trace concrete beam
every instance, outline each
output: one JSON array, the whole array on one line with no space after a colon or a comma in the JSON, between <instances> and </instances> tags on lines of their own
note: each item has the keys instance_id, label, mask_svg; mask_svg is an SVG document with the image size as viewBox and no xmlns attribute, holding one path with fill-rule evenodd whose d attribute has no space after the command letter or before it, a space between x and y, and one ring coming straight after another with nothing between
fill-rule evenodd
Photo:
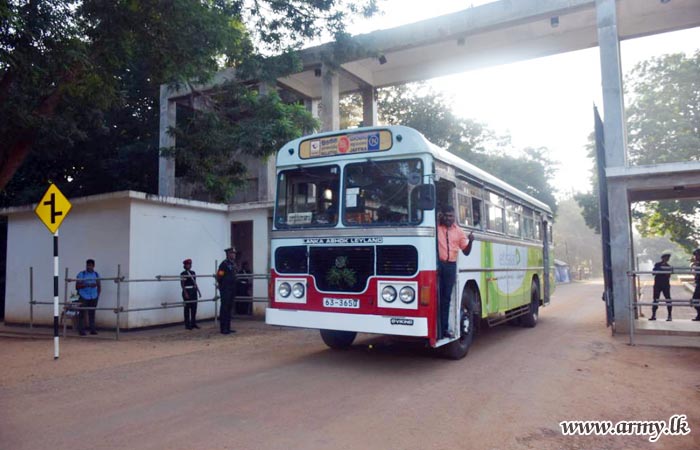
<instances>
[{"instance_id":1,"label":"concrete beam","mask_svg":"<svg viewBox=\"0 0 700 450\"><path fill-rule=\"evenodd\" d=\"M696 161L626 167L615 167L606 169L606 177L609 183L619 183L626 187L630 202L666 200L671 199L700 199L700 162Z\"/></svg>"},{"instance_id":2,"label":"concrete beam","mask_svg":"<svg viewBox=\"0 0 700 450\"><path fill-rule=\"evenodd\" d=\"M283 77L278 79L277 78L277 82L284 87L288 89L298 93L305 97L310 98L315 98L319 96L318 87L317 89L318 82L314 82L310 85L311 84L306 83L304 79L300 77Z\"/></svg>"},{"instance_id":3,"label":"concrete beam","mask_svg":"<svg viewBox=\"0 0 700 450\"><path fill-rule=\"evenodd\" d=\"M348 78L361 87L375 86L373 77L373 73L367 66L357 60L356 62L348 63L341 65L341 75Z\"/></svg>"},{"instance_id":4,"label":"concrete beam","mask_svg":"<svg viewBox=\"0 0 700 450\"><path fill-rule=\"evenodd\" d=\"M501 0L442 16L394 28L352 37L354 45L365 49L369 54L384 54L388 61L383 65L374 57L343 61L339 61L344 68L375 87L381 87L428 79L475 69L598 46L596 0ZM675 0L665 3L655 0L617 0L617 36L622 40L647 35L700 26L700 0ZM322 55L332 52L332 43L301 50L303 71L289 76L307 85L311 97L320 97L320 82L313 79L313 70L322 64ZM358 91L361 86L342 79L340 89L341 93Z\"/></svg>"}]
</instances>

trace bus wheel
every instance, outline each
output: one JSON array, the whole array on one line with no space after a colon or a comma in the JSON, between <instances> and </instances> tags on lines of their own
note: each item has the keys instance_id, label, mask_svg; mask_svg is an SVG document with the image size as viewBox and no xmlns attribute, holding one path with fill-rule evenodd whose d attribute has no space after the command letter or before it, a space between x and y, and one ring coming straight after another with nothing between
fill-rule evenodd
<instances>
[{"instance_id":1,"label":"bus wheel","mask_svg":"<svg viewBox=\"0 0 700 450\"><path fill-rule=\"evenodd\" d=\"M526 315L520 317L520 322L523 327L532 328L537 325L539 308L539 287L537 283L533 280L531 287L531 299L529 311Z\"/></svg>"},{"instance_id":2,"label":"bus wheel","mask_svg":"<svg viewBox=\"0 0 700 450\"><path fill-rule=\"evenodd\" d=\"M336 350L344 350L349 348L352 344L357 334L356 332L339 331L331 330L320 330L321 337L325 344L329 347Z\"/></svg>"},{"instance_id":3,"label":"bus wheel","mask_svg":"<svg viewBox=\"0 0 700 450\"><path fill-rule=\"evenodd\" d=\"M460 318L461 333L458 339L444 346L444 356L450 359L456 360L461 359L466 356L473 341L477 325L480 319L480 315L477 309L478 298L473 289L467 289L461 303Z\"/></svg>"}]
</instances>

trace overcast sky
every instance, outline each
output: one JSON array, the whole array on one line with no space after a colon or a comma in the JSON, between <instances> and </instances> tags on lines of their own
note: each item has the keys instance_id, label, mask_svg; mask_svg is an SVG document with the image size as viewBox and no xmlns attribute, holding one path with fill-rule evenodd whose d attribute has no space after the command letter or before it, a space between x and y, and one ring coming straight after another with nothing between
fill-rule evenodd
<instances>
[{"instance_id":1,"label":"overcast sky","mask_svg":"<svg viewBox=\"0 0 700 450\"><path fill-rule=\"evenodd\" d=\"M497 132L510 134L515 147L546 147L551 150L552 158L560 163L554 185L563 193L589 190L589 173L592 163L586 156L587 139L593 128L593 103L602 111L602 98L598 47L585 50L464 73L430 80L429 84L452 100L455 114L485 123ZM351 34L358 34L397 26L487 3L492 1L422 0L380 0L380 6L386 13L350 26ZM636 63L655 56L682 51L690 54L700 48L700 28L686 30L621 42L623 73L627 74Z\"/></svg>"}]
</instances>

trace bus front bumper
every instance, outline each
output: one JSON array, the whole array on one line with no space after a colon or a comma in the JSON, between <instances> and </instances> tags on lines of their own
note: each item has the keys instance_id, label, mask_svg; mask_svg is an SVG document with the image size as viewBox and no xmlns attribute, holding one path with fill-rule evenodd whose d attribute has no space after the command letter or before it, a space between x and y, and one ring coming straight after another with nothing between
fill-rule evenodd
<instances>
[{"instance_id":1,"label":"bus front bumper","mask_svg":"<svg viewBox=\"0 0 700 450\"><path fill-rule=\"evenodd\" d=\"M267 307L266 312L266 323L270 325L276 325L316 329L322 329L392 335L420 337L428 337L428 328L427 317L386 316L361 314L320 312L315 311L278 309Z\"/></svg>"}]
</instances>

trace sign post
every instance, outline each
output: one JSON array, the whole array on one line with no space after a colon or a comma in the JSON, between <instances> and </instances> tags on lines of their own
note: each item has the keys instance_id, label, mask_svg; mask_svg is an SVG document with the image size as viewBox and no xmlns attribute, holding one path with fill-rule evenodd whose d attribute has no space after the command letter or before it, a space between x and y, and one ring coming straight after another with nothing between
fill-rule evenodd
<instances>
[{"instance_id":1,"label":"sign post","mask_svg":"<svg viewBox=\"0 0 700 450\"><path fill-rule=\"evenodd\" d=\"M59 326L58 328L59 316L58 277L59 264L58 247L58 229L70 210L72 205L56 186L55 184L51 184L40 201L35 209L36 214L53 235L53 249L54 277L53 281L54 295L54 360L59 359Z\"/></svg>"}]
</instances>

